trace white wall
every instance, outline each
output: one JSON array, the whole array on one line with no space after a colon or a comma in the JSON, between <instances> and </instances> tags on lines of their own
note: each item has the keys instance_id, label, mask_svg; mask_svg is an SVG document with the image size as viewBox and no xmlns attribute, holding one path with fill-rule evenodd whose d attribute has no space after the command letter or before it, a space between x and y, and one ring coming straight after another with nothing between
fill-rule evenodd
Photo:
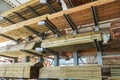
<instances>
[{"instance_id":1,"label":"white wall","mask_svg":"<svg viewBox=\"0 0 120 80\"><path fill-rule=\"evenodd\" d=\"M4 12L8 10L12 8L1 0L0 1L0 15L3 11Z\"/></svg>"}]
</instances>

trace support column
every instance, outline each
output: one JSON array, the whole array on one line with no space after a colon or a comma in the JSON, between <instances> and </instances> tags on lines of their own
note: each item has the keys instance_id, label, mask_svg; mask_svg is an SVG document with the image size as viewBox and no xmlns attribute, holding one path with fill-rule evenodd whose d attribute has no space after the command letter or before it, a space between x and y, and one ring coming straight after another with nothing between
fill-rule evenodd
<instances>
[{"instance_id":1,"label":"support column","mask_svg":"<svg viewBox=\"0 0 120 80\"><path fill-rule=\"evenodd\" d=\"M103 65L102 58L102 52L100 51L97 52L98 58L98 64Z\"/></svg>"},{"instance_id":2,"label":"support column","mask_svg":"<svg viewBox=\"0 0 120 80\"><path fill-rule=\"evenodd\" d=\"M75 67L77 65L79 65L79 60L78 55L78 51L76 51L73 53L74 63Z\"/></svg>"},{"instance_id":3,"label":"support column","mask_svg":"<svg viewBox=\"0 0 120 80\"><path fill-rule=\"evenodd\" d=\"M59 66L59 54L55 54L54 57L54 66Z\"/></svg>"}]
</instances>

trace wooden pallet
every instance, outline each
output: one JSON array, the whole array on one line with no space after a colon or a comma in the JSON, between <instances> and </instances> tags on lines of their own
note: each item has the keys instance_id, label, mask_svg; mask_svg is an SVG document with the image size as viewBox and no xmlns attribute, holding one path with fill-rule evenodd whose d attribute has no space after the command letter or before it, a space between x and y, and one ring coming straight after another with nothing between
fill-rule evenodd
<instances>
[{"instance_id":1,"label":"wooden pallet","mask_svg":"<svg viewBox=\"0 0 120 80\"><path fill-rule=\"evenodd\" d=\"M1 16L9 19L15 23L17 23L23 21L23 19L19 17L19 16L14 13L16 12L17 13L26 19L30 19L36 17L28 8L28 6L29 6L36 11L39 15L43 15L46 14L51 13L49 8L48 8L46 4L40 4L40 0L32 0L24 4L14 8L5 12L1 14L0 15ZM57 12L61 10L62 10L62 8L60 4L61 3L56 2L56 0L48 0L48 1L50 4L55 10ZM0 25L2 25L4 27L12 24L4 19Z\"/></svg>"},{"instance_id":2,"label":"wooden pallet","mask_svg":"<svg viewBox=\"0 0 120 80\"><path fill-rule=\"evenodd\" d=\"M96 39L99 41L102 41L101 37L101 33L99 32L87 32L89 33L78 34L74 36L72 35L70 35L62 37L50 39L47 39L42 41L41 47L46 48L53 49L51 50L58 51L63 51L61 52L66 51L73 51L77 49L79 50L83 50L87 48L93 48L94 46L93 42L95 38Z\"/></svg>"},{"instance_id":3,"label":"wooden pallet","mask_svg":"<svg viewBox=\"0 0 120 80\"><path fill-rule=\"evenodd\" d=\"M59 78L68 79L78 79L93 80L102 80L101 77L102 79L101 72L101 66L97 65L90 65L86 66L70 66L58 67L54 67L44 68L40 69L39 79L40 78L46 78L61 79Z\"/></svg>"}]
</instances>

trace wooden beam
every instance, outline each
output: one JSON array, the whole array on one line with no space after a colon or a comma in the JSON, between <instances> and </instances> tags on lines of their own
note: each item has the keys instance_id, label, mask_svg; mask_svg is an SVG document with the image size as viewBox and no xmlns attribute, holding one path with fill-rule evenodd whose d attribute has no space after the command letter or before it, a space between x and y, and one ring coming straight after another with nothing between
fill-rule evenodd
<instances>
[{"instance_id":1,"label":"wooden beam","mask_svg":"<svg viewBox=\"0 0 120 80\"><path fill-rule=\"evenodd\" d=\"M55 26L57 26L58 29L62 29L69 28L69 25L66 21L63 15L63 14L67 14L70 18L72 22L73 22L75 26L79 26L87 24L94 23L93 20L91 9L91 6L94 6L95 7L98 19L98 22L109 20L113 19L118 18L120 17L120 8L119 4L120 6L120 1L118 0L108 0L110 1L103 0L100 0L90 3L80 6L70 9L66 10L67 11L63 11L53 14L49 15L48 18Z\"/></svg>"}]
</instances>

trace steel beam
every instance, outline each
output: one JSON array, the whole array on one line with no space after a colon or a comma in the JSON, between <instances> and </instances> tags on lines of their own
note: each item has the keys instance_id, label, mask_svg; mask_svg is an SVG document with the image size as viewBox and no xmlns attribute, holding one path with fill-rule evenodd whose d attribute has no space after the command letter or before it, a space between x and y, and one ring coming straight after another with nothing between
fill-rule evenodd
<instances>
[{"instance_id":1,"label":"steel beam","mask_svg":"<svg viewBox=\"0 0 120 80\"><path fill-rule=\"evenodd\" d=\"M36 17L40 16L32 7L28 6L27 5L28 10L32 12Z\"/></svg>"},{"instance_id":2,"label":"steel beam","mask_svg":"<svg viewBox=\"0 0 120 80\"><path fill-rule=\"evenodd\" d=\"M97 39L95 39L94 42L97 52L98 58L98 64L103 65L102 58L102 52L99 42L98 43Z\"/></svg>"},{"instance_id":3,"label":"steel beam","mask_svg":"<svg viewBox=\"0 0 120 80\"><path fill-rule=\"evenodd\" d=\"M59 36L60 36L60 32L54 24L47 19L49 18L46 18L45 23L46 26L55 34Z\"/></svg>"},{"instance_id":4,"label":"steel beam","mask_svg":"<svg viewBox=\"0 0 120 80\"><path fill-rule=\"evenodd\" d=\"M0 36L4 37L10 40L17 42L17 40L15 40L15 39L4 34L0 34Z\"/></svg>"},{"instance_id":5,"label":"steel beam","mask_svg":"<svg viewBox=\"0 0 120 80\"><path fill-rule=\"evenodd\" d=\"M15 14L23 20L28 20L26 18L22 16L18 13L16 12L12 12Z\"/></svg>"},{"instance_id":6,"label":"steel beam","mask_svg":"<svg viewBox=\"0 0 120 80\"><path fill-rule=\"evenodd\" d=\"M74 6L71 0L68 0L70 7L73 8Z\"/></svg>"},{"instance_id":7,"label":"steel beam","mask_svg":"<svg viewBox=\"0 0 120 80\"><path fill-rule=\"evenodd\" d=\"M97 15L96 11L94 6L91 6L91 11L92 13L95 26L95 31L99 31L99 25Z\"/></svg>"},{"instance_id":8,"label":"steel beam","mask_svg":"<svg viewBox=\"0 0 120 80\"><path fill-rule=\"evenodd\" d=\"M40 33L32 28L28 26L24 26L25 28L35 34L40 37Z\"/></svg>"},{"instance_id":9,"label":"steel beam","mask_svg":"<svg viewBox=\"0 0 120 80\"><path fill-rule=\"evenodd\" d=\"M75 51L73 54L74 62L74 66L79 65L79 60L78 55L78 51Z\"/></svg>"},{"instance_id":10,"label":"steel beam","mask_svg":"<svg viewBox=\"0 0 120 80\"><path fill-rule=\"evenodd\" d=\"M5 17L2 18L4 19L12 24L15 24L15 22L10 20L11 19L9 19Z\"/></svg>"},{"instance_id":11,"label":"steel beam","mask_svg":"<svg viewBox=\"0 0 120 80\"><path fill-rule=\"evenodd\" d=\"M85 64L81 57L80 58L80 62L81 60L82 64Z\"/></svg>"},{"instance_id":12,"label":"steel beam","mask_svg":"<svg viewBox=\"0 0 120 80\"><path fill-rule=\"evenodd\" d=\"M50 10L52 12L50 13L55 13L56 11L50 4L47 0L46 4Z\"/></svg>"},{"instance_id":13,"label":"steel beam","mask_svg":"<svg viewBox=\"0 0 120 80\"><path fill-rule=\"evenodd\" d=\"M66 20L74 32L75 31L77 34L78 32L78 31L77 27L73 24L71 20L67 14L64 14L64 16Z\"/></svg>"},{"instance_id":14,"label":"steel beam","mask_svg":"<svg viewBox=\"0 0 120 80\"><path fill-rule=\"evenodd\" d=\"M44 51L48 52L53 55L54 55L54 66L59 66L59 54L54 51L47 48L45 48Z\"/></svg>"},{"instance_id":15,"label":"steel beam","mask_svg":"<svg viewBox=\"0 0 120 80\"><path fill-rule=\"evenodd\" d=\"M42 54L38 54L35 52L30 51L26 50L19 50L26 53L27 53L31 55L38 56L36 57L44 56Z\"/></svg>"},{"instance_id":16,"label":"steel beam","mask_svg":"<svg viewBox=\"0 0 120 80\"><path fill-rule=\"evenodd\" d=\"M55 54L54 57L54 66L59 66L59 54Z\"/></svg>"},{"instance_id":17,"label":"steel beam","mask_svg":"<svg viewBox=\"0 0 120 80\"><path fill-rule=\"evenodd\" d=\"M9 58L14 59L18 58L17 57L13 57L2 55L0 55L0 56Z\"/></svg>"}]
</instances>

